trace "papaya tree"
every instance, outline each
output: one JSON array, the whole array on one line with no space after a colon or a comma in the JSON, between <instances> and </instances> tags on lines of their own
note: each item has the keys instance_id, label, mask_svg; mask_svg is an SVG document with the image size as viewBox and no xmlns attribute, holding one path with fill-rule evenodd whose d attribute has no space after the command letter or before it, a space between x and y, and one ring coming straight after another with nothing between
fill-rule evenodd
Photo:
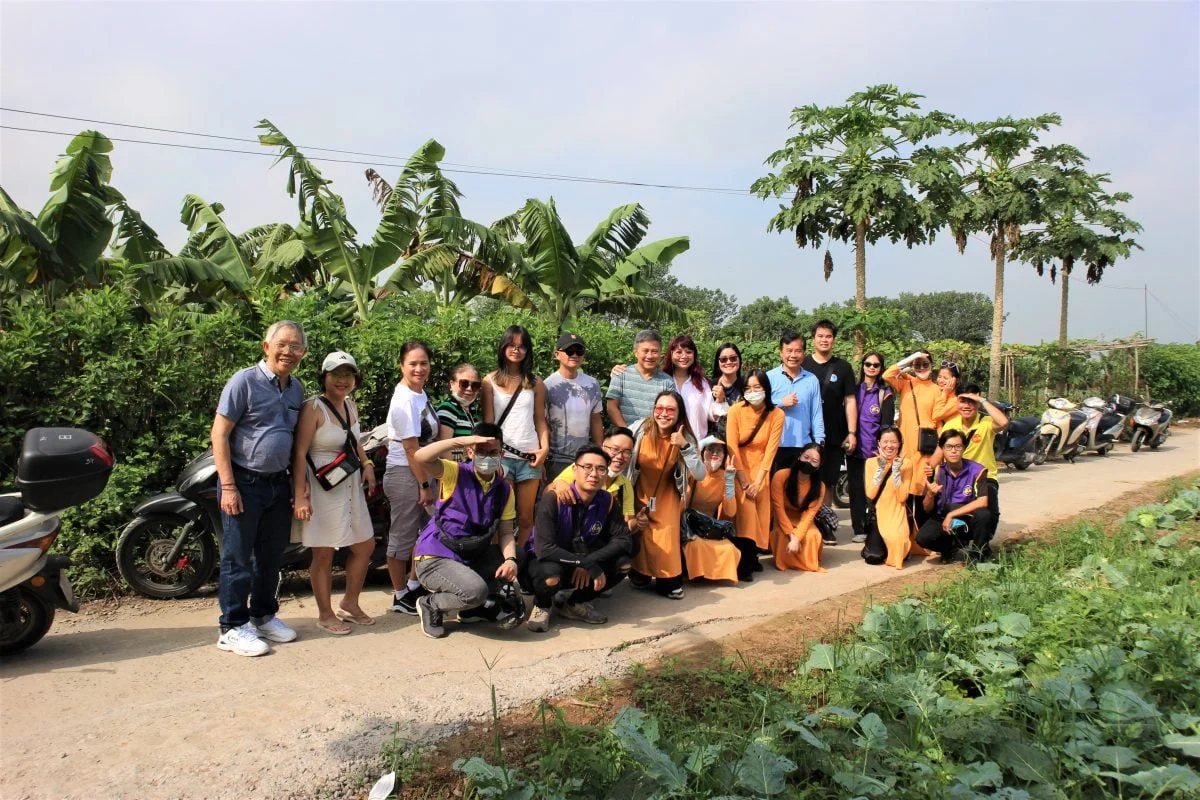
<instances>
[{"instance_id":1,"label":"papaya tree","mask_svg":"<svg viewBox=\"0 0 1200 800\"><path fill-rule=\"evenodd\" d=\"M911 155L919 143L936 136L955 124L953 118L941 112L921 113L918 102L923 95L900 92L895 85L880 84L852 94L843 105L822 107L812 104L794 109L791 118L795 134L765 160L776 171L754 181L750 190L761 199L791 197L772 217L767 228L780 233L793 232L798 248L826 246L823 264L826 281L833 271L833 260L828 247L831 241L851 242L855 258L855 307L860 313L867 310L866 247L884 238L911 246L931 241L941 224L933 206L925 202L913 186ZM949 162L931 157L941 150L926 150L926 170L953 168ZM855 357L863 355L864 331L855 327Z\"/></svg>"}]
</instances>

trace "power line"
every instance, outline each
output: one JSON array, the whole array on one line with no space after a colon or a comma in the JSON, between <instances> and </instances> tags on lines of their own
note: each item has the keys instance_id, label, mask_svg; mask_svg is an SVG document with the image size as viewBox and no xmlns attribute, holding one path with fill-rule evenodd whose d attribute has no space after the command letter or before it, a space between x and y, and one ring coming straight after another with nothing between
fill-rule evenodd
<instances>
[{"instance_id":1,"label":"power line","mask_svg":"<svg viewBox=\"0 0 1200 800\"><path fill-rule=\"evenodd\" d=\"M499 168L446 161L442 163L450 167L443 172L526 178L532 179L628 186L751 196L747 189L668 184ZM256 144L260 144L256 138L237 137L193 131L54 114L0 106L0 111L101 125L108 125L168 134ZM407 159L402 156L390 155L308 145L295 145L299 148L346 155L352 155L401 162L383 166L402 166ZM255 151L233 150L176 143L109 137L114 141L141 144L179 147L191 149L249 154ZM14 126L0 125L12 130L62 135L75 135L57 131L52 131ZM376 165L375 161L369 162L323 157L310 159L341 163Z\"/></svg>"},{"instance_id":2,"label":"power line","mask_svg":"<svg viewBox=\"0 0 1200 800\"><path fill-rule=\"evenodd\" d=\"M1191 333L1196 330L1181 318L1175 311L1164 303L1157 295L1147 290L1148 295L1157 301L1156 302L1181 326L1181 330Z\"/></svg>"}]
</instances>

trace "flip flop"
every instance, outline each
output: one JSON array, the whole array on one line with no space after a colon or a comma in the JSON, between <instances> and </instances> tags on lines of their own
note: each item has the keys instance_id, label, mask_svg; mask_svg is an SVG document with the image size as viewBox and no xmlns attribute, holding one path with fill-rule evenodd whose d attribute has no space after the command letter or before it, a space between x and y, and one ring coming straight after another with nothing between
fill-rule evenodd
<instances>
[{"instance_id":1,"label":"flip flop","mask_svg":"<svg viewBox=\"0 0 1200 800\"><path fill-rule=\"evenodd\" d=\"M349 635L353 630L348 626L342 627L338 627L317 621L316 626L332 635Z\"/></svg>"},{"instance_id":2,"label":"flip flop","mask_svg":"<svg viewBox=\"0 0 1200 800\"><path fill-rule=\"evenodd\" d=\"M356 616L342 609L339 609L334 612L336 617L343 622L364 626L369 626L375 624L375 619L365 614Z\"/></svg>"}]
</instances>

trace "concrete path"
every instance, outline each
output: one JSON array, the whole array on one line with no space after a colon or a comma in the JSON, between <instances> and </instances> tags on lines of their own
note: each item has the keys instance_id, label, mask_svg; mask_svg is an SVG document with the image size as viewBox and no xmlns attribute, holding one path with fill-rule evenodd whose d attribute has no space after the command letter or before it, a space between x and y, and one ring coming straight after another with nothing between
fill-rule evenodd
<instances>
[{"instance_id":1,"label":"concrete path","mask_svg":"<svg viewBox=\"0 0 1200 800\"><path fill-rule=\"evenodd\" d=\"M894 577L896 570L863 564L844 526L841 547L826 548L827 574L778 573L770 566L751 584L736 586L689 585L685 599L676 603L620 587L612 599L599 601L611 622L598 628L557 621L546 635L451 626L451 635L437 642L421 635L416 619L387 612L391 596L380 587L363 596L364 609L378 616L378 624L338 638L317 630L311 597L288 598L280 615L300 631L300 639L258 659L237 658L216 648L216 599L134 603L114 610L99 609L76 617L62 613L48 636L31 650L0 664L0 798L186 798L310 796L314 787L373 758L398 723L401 737L426 742L490 714L490 683L505 708L566 691L599 677L621 674L632 662L651 660L667 650L722 637L765 618ZM1001 475L1002 535L1080 513L1147 483L1200 469L1200 432L1178 429L1161 451L1132 454L1124 445L1106 458L1092 456ZM912 560L906 570L938 569Z\"/></svg>"}]
</instances>

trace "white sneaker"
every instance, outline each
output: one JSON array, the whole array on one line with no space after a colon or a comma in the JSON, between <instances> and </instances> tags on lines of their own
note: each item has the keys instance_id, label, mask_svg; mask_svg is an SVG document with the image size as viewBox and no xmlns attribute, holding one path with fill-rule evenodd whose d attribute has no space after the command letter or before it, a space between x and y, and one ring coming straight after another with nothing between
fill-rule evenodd
<instances>
[{"instance_id":1,"label":"white sneaker","mask_svg":"<svg viewBox=\"0 0 1200 800\"><path fill-rule=\"evenodd\" d=\"M852 543L865 543L866 539L866 534L857 534L852 537Z\"/></svg>"},{"instance_id":2,"label":"white sneaker","mask_svg":"<svg viewBox=\"0 0 1200 800\"><path fill-rule=\"evenodd\" d=\"M527 626L530 631L539 632L544 632L548 630L551 616L550 609L545 609L535 606L527 622Z\"/></svg>"},{"instance_id":3,"label":"white sneaker","mask_svg":"<svg viewBox=\"0 0 1200 800\"><path fill-rule=\"evenodd\" d=\"M238 655L251 657L265 655L270 649L269 645L258 636L257 630L252 623L248 622L239 627L230 629L219 636L217 645L219 649L232 652Z\"/></svg>"},{"instance_id":4,"label":"white sneaker","mask_svg":"<svg viewBox=\"0 0 1200 800\"><path fill-rule=\"evenodd\" d=\"M271 617L263 617L256 622L252 621L256 628L259 635L273 642L282 643L291 642L297 638L297 632L272 615Z\"/></svg>"}]
</instances>

